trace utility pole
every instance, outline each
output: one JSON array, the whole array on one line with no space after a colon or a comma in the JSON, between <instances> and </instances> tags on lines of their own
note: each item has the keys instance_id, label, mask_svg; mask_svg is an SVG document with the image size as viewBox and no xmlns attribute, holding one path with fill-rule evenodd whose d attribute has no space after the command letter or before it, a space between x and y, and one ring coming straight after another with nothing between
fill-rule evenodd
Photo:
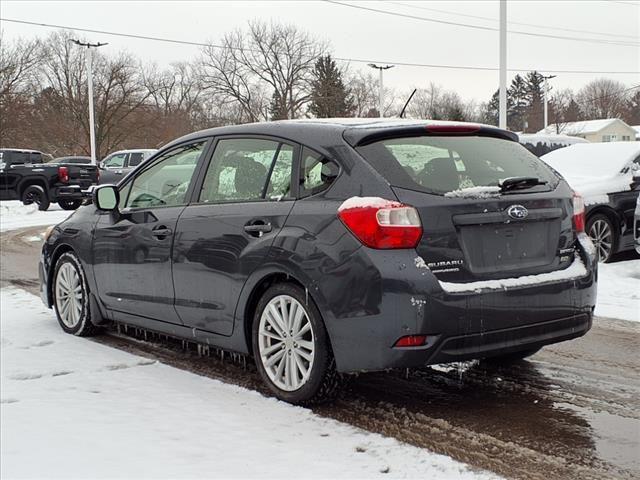
<instances>
[{"instance_id":1,"label":"utility pole","mask_svg":"<svg viewBox=\"0 0 640 480\"><path fill-rule=\"evenodd\" d=\"M77 39L70 39L70 41L80 46L87 48L86 61L88 84L89 116L90 138L90 142L91 160L92 164L97 165L96 151L95 132L94 105L93 90L92 67L92 48L98 48L107 45L107 43L94 43L82 42Z\"/></svg>"},{"instance_id":2,"label":"utility pole","mask_svg":"<svg viewBox=\"0 0 640 480\"><path fill-rule=\"evenodd\" d=\"M500 0L500 10L499 14L500 18L499 47L499 128L506 129L507 127L507 93L506 89L507 77L507 33L506 29L507 25L507 7L506 0Z\"/></svg>"},{"instance_id":3,"label":"utility pole","mask_svg":"<svg viewBox=\"0 0 640 480\"><path fill-rule=\"evenodd\" d=\"M544 87L543 85L544 91L544 128L546 129L548 125L548 91L549 93L548 86L548 80L556 77L556 75L550 75L548 76L543 76L544 82Z\"/></svg>"},{"instance_id":4,"label":"utility pole","mask_svg":"<svg viewBox=\"0 0 640 480\"><path fill-rule=\"evenodd\" d=\"M383 116L383 101L384 97L383 88L383 71L394 67L394 65L383 65L379 66L371 63L367 65L370 67L379 70L379 100L378 104L379 112L379 117L382 118Z\"/></svg>"}]
</instances>

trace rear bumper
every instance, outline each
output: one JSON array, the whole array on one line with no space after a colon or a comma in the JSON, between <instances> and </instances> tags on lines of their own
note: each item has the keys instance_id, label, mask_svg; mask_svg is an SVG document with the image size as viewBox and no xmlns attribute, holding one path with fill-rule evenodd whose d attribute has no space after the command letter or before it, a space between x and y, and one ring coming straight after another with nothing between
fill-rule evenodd
<instances>
[{"instance_id":1,"label":"rear bumper","mask_svg":"<svg viewBox=\"0 0 640 480\"><path fill-rule=\"evenodd\" d=\"M68 186L64 186L56 187L52 192L52 200L56 201L61 200L81 200L86 196L82 189L79 185L70 185Z\"/></svg>"},{"instance_id":2,"label":"rear bumper","mask_svg":"<svg viewBox=\"0 0 640 480\"><path fill-rule=\"evenodd\" d=\"M327 325L339 372L349 372L418 367L438 363L490 357L538 347L571 339L584 335L591 327L596 298L597 261L582 246L579 253L585 268L580 277L494 290L453 293L445 291L438 280L428 269L414 268L416 255L406 251L376 251L363 248L359 255L366 255L378 268L374 278L366 280L370 314L340 318L329 317ZM429 336L426 345L419 347L397 348L392 346L401 336L423 334ZM377 301L376 308L372 308L371 300L374 296Z\"/></svg>"}]
</instances>

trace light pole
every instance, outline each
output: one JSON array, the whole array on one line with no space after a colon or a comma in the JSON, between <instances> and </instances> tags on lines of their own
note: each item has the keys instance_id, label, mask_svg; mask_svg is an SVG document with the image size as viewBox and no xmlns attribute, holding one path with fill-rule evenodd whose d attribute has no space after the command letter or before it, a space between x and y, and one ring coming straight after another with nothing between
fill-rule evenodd
<instances>
[{"instance_id":1,"label":"light pole","mask_svg":"<svg viewBox=\"0 0 640 480\"><path fill-rule=\"evenodd\" d=\"M556 75L551 75L547 76L543 76L544 82L544 87L543 85L544 93L544 128L546 129L548 125L548 80L556 77Z\"/></svg>"},{"instance_id":2,"label":"light pole","mask_svg":"<svg viewBox=\"0 0 640 480\"><path fill-rule=\"evenodd\" d=\"M91 162L96 166L97 162L95 147L96 144L95 139L95 130L94 107L93 89L92 70L92 48L98 48L107 45L107 43L97 43L93 44L75 39L70 39L70 41L80 46L87 48L86 61L88 84L89 115L90 139Z\"/></svg>"},{"instance_id":3,"label":"light pole","mask_svg":"<svg viewBox=\"0 0 640 480\"><path fill-rule=\"evenodd\" d=\"M506 89L507 77L507 69L506 65L507 61L507 37L506 33L507 15L507 7L506 0L500 0L500 8L499 13L500 21L499 44L499 128L506 129L507 127L507 93Z\"/></svg>"},{"instance_id":4,"label":"light pole","mask_svg":"<svg viewBox=\"0 0 640 480\"><path fill-rule=\"evenodd\" d=\"M379 70L379 100L378 104L379 112L379 116L381 119L384 115L383 114L383 71L394 67L394 65L381 65L379 66L372 63L367 65L370 67Z\"/></svg>"}]
</instances>

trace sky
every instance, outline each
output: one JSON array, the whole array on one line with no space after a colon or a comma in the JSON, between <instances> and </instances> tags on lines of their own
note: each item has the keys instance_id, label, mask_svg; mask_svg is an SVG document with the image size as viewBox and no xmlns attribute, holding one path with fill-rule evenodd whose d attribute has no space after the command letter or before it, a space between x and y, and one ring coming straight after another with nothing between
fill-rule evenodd
<instances>
[{"instance_id":1,"label":"sky","mask_svg":"<svg viewBox=\"0 0 640 480\"><path fill-rule=\"evenodd\" d=\"M328 42L335 57L367 60L362 63L350 61L351 68L368 70L367 61L382 63L410 63L498 68L498 32L490 29L498 27L499 1L413 1L409 0L369 1L339 0L356 8L320 0L296 1L131 1L1 1L0 18L199 42L218 42L224 34L237 28L244 28L249 20L273 21L293 24ZM508 30L507 65L510 69L536 70L558 76L551 81L554 89L572 88L576 90L593 79L601 77L615 78L630 87L640 84L640 0L606 1L590 0L576 1L546 0L542 1L508 0L507 5ZM466 100L487 101L498 87L498 71L440 68L398 65L385 72L385 85L402 92L434 83L456 92ZM166 66L172 62L194 59L199 55L199 47L83 32L84 37L93 42L109 42L103 49L113 52L126 50L144 60ZM55 28L19 24L1 21L4 41L45 35ZM623 74L557 72L559 71L632 72ZM472 28L438 22L462 23L483 28ZM579 41L574 38L598 41ZM393 14L368 10L382 10ZM509 72L511 78L518 72Z\"/></svg>"}]
</instances>

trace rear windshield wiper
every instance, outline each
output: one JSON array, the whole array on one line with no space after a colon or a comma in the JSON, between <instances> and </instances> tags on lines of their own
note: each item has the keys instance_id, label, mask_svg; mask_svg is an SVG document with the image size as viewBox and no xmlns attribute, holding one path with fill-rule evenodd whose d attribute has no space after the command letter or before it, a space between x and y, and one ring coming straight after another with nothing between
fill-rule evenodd
<instances>
[{"instance_id":1,"label":"rear windshield wiper","mask_svg":"<svg viewBox=\"0 0 640 480\"><path fill-rule=\"evenodd\" d=\"M519 189L524 189L539 185L543 185L547 183L546 181L542 181L536 177L509 177L501 180L499 184L501 193L502 192Z\"/></svg>"}]
</instances>

